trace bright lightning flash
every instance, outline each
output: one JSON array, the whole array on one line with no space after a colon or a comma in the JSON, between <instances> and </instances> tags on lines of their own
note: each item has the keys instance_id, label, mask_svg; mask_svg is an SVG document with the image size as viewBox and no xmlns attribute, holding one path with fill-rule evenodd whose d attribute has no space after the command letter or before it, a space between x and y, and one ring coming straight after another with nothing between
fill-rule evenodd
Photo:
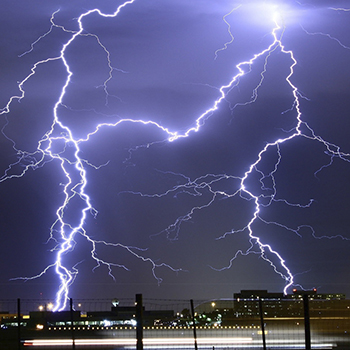
<instances>
[{"instance_id":1,"label":"bright lightning flash","mask_svg":"<svg viewBox=\"0 0 350 350\"><path fill-rule=\"evenodd\" d=\"M11 97L0 113L5 116L10 113L13 103L25 99L25 84L35 75L38 68L52 61L60 61L64 66L66 78L53 109L53 120L50 128L41 139L35 152L31 153L18 149L13 141L5 134L8 121L1 131L7 139L11 141L19 157L18 161L10 165L1 178L0 182L22 177L30 170L36 169L51 161L58 162L65 179L63 186L64 200L56 211L56 219L51 228L50 237L55 243L55 247L52 251L55 255L55 261L34 277L20 277L25 280L39 278L50 269L54 269L59 279L59 283L54 310L64 310L69 296L69 290L79 272L76 265L69 269L65 262L65 256L75 248L77 235L84 237L91 246L91 255L97 266L106 266L111 277L114 278L112 268L116 266L127 270L126 266L104 260L99 257L96 250L97 245L102 245L121 248L137 258L150 264L155 278L160 284L161 278L156 275L156 268L165 267L173 271L181 271L181 268L174 268L164 262L156 263L150 257L146 257L146 250L121 244L92 239L88 234L85 222L88 214L96 215L97 211L93 208L90 197L86 190L87 180L86 166L94 166L81 157L80 145L87 142L103 128L116 127L123 123L147 125L156 129L165 135L163 142L174 142L179 139L190 137L193 132L197 132L217 110L220 104L226 102L227 96L251 70L257 60L264 60L263 70L260 74L260 80L252 92L251 99L238 105L247 105L256 101L259 89L263 84L270 57L277 51L290 60L289 73L284 78L293 97L291 109L295 115L295 125L284 137L268 143L257 153L256 159L245 172L238 175L218 174L207 174L193 180L181 174L171 174L184 179L183 184L174 187L163 193L149 194L133 192L133 194L148 197L161 197L174 194L180 191L194 195L200 195L201 188L210 191L211 197L204 205L194 207L165 229L169 239L176 239L182 224L191 219L195 212L207 208L219 197L229 198L237 196L254 203L254 209L250 219L244 227L223 234L220 239L237 232L247 232L250 246L246 251L237 251L224 269L230 268L237 255L259 254L285 282L284 292L294 284L294 278L284 259L274 247L261 239L258 232L254 232L254 224L260 221L268 225L275 225L298 234L299 228L295 229L276 222L268 222L261 217L261 208L281 200L288 206L309 207L313 201L303 204L293 203L277 198L275 178L281 159L281 145L297 138L306 138L323 144L328 155L349 161L349 155L342 152L339 147L326 141L314 133L310 126L303 121L300 106L301 94L293 83L292 79L297 62L293 52L284 46L283 39L285 20L278 7L269 7L271 26L271 42L265 49L254 54L251 58L236 65L236 74L224 85L219 88L219 96L210 107L197 118L193 126L184 131L172 131L167 127L151 120L134 119L128 118L109 123L98 124L83 137L77 138L69 127L62 122L59 111L64 104L73 73L69 64L66 53L68 49L79 36L93 36L106 54L109 70L109 75L103 86L108 104L108 83L112 78L114 69L111 64L109 51L101 42L98 36L84 32L84 19L93 14L111 18L117 17L124 7L133 4L137 0L129 0L120 5L114 13L106 14L97 9L85 12L77 18L78 30L70 31L55 23L55 12L51 18L51 29L32 44L31 49L23 54L30 54L40 40L49 35L54 27L68 33L71 37L63 45L58 56L45 59L37 62L32 66L31 71L18 85L19 94ZM249 187L249 179L256 174L260 176L261 190L267 181L273 185L270 194L257 193ZM277 156L273 170L265 174L260 167L266 153L274 150ZM215 189L215 185L231 178L239 183L238 188L230 193ZM234 39L226 17L242 6L238 6L224 17L231 40L214 53L216 58L224 52ZM69 214L69 204L73 202L79 203L79 219L76 223ZM21 172L15 173L14 169L21 164L26 164Z\"/></svg>"}]
</instances>

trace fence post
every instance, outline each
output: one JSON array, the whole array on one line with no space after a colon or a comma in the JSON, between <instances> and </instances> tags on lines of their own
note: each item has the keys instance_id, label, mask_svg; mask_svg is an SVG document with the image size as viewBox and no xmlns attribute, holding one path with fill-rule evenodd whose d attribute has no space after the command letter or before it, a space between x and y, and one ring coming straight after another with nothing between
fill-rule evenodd
<instances>
[{"instance_id":1,"label":"fence post","mask_svg":"<svg viewBox=\"0 0 350 350\"><path fill-rule=\"evenodd\" d=\"M18 298L17 301L17 313L18 331L18 349L21 350L21 305L20 298Z\"/></svg>"},{"instance_id":2,"label":"fence post","mask_svg":"<svg viewBox=\"0 0 350 350\"><path fill-rule=\"evenodd\" d=\"M310 326L309 307L309 297L307 293L306 293L304 294L303 295L303 301L304 315L305 335L305 349L307 350L311 350L311 343Z\"/></svg>"},{"instance_id":3,"label":"fence post","mask_svg":"<svg viewBox=\"0 0 350 350\"><path fill-rule=\"evenodd\" d=\"M194 340L195 350L198 350L197 343L197 337L196 330L195 317L193 301L192 299L190 300L191 310L193 326L193 330Z\"/></svg>"},{"instance_id":4,"label":"fence post","mask_svg":"<svg viewBox=\"0 0 350 350\"><path fill-rule=\"evenodd\" d=\"M75 340L73 323L74 319L73 301L73 300L74 299L70 298L70 308L71 324L71 328L72 344L72 349L75 350Z\"/></svg>"},{"instance_id":5,"label":"fence post","mask_svg":"<svg viewBox=\"0 0 350 350\"><path fill-rule=\"evenodd\" d=\"M137 345L136 349L139 350L143 350L143 307L142 294L136 294L136 329Z\"/></svg>"},{"instance_id":6,"label":"fence post","mask_svg":"<svg viewBox=\"0 0 350 350\"><path fill-rule=\"evenodd\" d=\"M262 302L261 298L258 298L259 307L259 311L261 327L262 335L263 345L263 349L266 350L266 344L265 329L263 313Z\"/></svg>"}]
</instances>

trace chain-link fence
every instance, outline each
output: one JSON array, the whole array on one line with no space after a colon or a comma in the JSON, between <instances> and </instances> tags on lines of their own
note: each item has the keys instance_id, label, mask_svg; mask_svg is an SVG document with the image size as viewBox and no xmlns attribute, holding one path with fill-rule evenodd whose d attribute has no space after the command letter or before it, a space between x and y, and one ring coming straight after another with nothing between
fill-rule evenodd
<instances>
[{"instance_id":1,"label":"chain-link fence","mask_svg":"<svg viewBox=\"0 0 350 350\"><path fill-rule=\"evenodd\" d=\"M206 349L210 350L241 349L350 349L350 300L315 300L309 297L289 299L273 299L255 298L220 300L159 300L143 299L138 294L136 298L115 300L69 300L65 310L57 312L52 311L53 304L48 300L0 300L0 350L25 349L111 349Z\"/></svg>"}]
</instances>

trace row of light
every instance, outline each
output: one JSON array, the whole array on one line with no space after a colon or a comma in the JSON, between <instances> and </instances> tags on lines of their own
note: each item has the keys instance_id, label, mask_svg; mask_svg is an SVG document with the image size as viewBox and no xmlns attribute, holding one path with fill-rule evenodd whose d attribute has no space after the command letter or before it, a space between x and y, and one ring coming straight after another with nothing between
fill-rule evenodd
<instances>
[{"instance_id":1,"label":"row of light","mask_svg":"<svg viewBox=\"0 0 350 350\"><path fill-rule=\"evenodd\" d=\"M77 345L119 345L128 346L137 344L135 338L113 338L111 339L77 339L73 342ZM165 345L169 346L174 345L190 345L194 343L194 338L144 338L143 341L144 345ZM199 345L210 345L215 344L219 345L226 344L247 344L252 342L252 338L248 337L244 337L234 338L201 338L196 340ZM24 343L25 346L47 346L68 345L72 345L73 341L70 339L35 339L33 340L26 340Z\"/></svg>"},{"instance_id":2,"label":"row of light","mask_svg":"<svg viewBox=\"0 0 350 350\"><path fill-rule=\"evenodd\" d=\"M94 326L90 327L73 327L73 330L129 330L134 330L137 328L135 327L121 327L117 326L105 327ZM196 326L196 329L204 329L211 330L216 329L214 330L223 329L258 329L261 327L257 326L217 326L213 327L207 326ZM193 329L193 327L177 326L173 327L169 326L170 327L162 326L155 326L151 327L143 327L144 330L166 330L189 329ZM72 327L49 327L48 330L54 330L52 331L61 330L72 330Z\"/></svg>"},{"instance_id":3,"label":"row of light","mask_svg":"<svg viewBox=\"0 0 350 350\"><path fill-rule=\"evenodd\" d=\"M45 311L43 310L47 311L46 310L50 311L53 310L54 306L54 305L51 301L50 303L43 305L39 305L38 309L40 310L38 311ZM81 306L80 302L77 306L79 309Z\"/></svg>"},{"instance_id":4,"label":"row of light","mask_svg":"<svg viewBox=\"0 0 350 350\"><path fill-rule=\"evenodd\" d=\"M260 341L258 341L248 337L232 338L203 338L197 339L197 344L200 346L208 346L229 344L244 348L249 347L261 347ZM169 346L186 346L193 345L195 339L191 338L166 338L162 339L156 338L145 338L142 343L146 346L155 346L158 348L164 348L169 349ZM74 342L75 345L99 345L132 346L136 346L136 339L128 338L118 339L115 338L111 339L76 339ZM68 346L73 344L72 339L58 339L42 340L37 339L33 340L26 340L24 343L25 346L34 346L38 347L43 346L47 347L52 346ZM305 345L301 340L287 339L273 339L270 344L278 344L279 348L291 348L292 343L293 348L302 349ZM335 344L329 343L316 343L312 345L314 349L332 349Z\"/></svg>"},{"instance_id":5,"label":"row of light","mask_svg":"<svg viewBox=\"0 0 350 350\"><path fill-rule=\"evenodd\" d=\"M49 304L41 305L38 307L39 311L49 310L50 312L53 309L54 305L53 303L47 303Z\"/></svg>"}]
</instances>

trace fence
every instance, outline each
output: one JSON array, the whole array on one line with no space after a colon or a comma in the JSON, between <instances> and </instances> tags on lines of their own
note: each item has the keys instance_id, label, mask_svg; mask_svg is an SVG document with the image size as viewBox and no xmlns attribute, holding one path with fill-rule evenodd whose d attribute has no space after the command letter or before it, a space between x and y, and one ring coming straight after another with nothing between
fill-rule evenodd
<instances>
[{"instance_id":1,"label":"fence","mask_svg":"<svg viewBox=\"0 0 350 350\"><path fill-rule=\"evenodd\" d=\"M206 349L210 350L241 349L350 349L350 300L315 300L306 294L299 298L291 299L274 299L254 298L207 301L199 300L161 300L143 299L141 294L134 299L110 300L71 300L66 311L52 313L50 300L0 300L0 350L41 349L74 349L148 349Z\"/></svg>"}]
</instances>

